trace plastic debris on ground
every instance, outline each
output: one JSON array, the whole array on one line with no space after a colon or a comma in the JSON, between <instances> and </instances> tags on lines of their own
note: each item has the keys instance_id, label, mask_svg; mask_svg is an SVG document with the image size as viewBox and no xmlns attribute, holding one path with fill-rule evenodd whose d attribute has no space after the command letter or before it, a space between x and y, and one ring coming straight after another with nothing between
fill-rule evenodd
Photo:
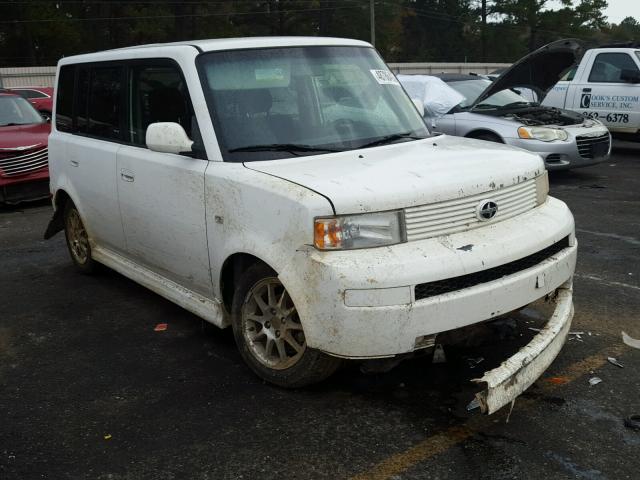
<instances>
[{"instance_id":1,"label":"plastic debris on ground","mask_svg":"<svg viewBox=\"0 0 640 480\"><path fill-rule=\"evenodd\" d=\"M596 385L602 382L602 379L598 377L593 377L589 379L589 384L592 386Z\"/></svg>"},{"instance_id":2,"label":"plastic debris on ground","mask_svg":"<svg viewBox=\"0 0 640 480\"><path fill-rule=\"evenodd\" d=\"M436 364L437 363L446 363L446 357L443 346L441 344L437 344L435 347L433 354L433 358L432 363Z\"/></svg>"},{"instance_id":3,"label":"plastic debris on ground","mask_svg":"<svg viewBox=\"0 0 640 480\"><path fill-rule=\"evenodd\" d=\"M571 331L567 334L569 335L569 340L577 339L579 341L583 342L582 337L582 335L589 334L587 335L591 336L591 332L577 331ZM542 329L540 328L528 327L529 330L536 332L540 332Z\"/></svg>"},{"instance_id":4,"label":"plastic debris on ground","mask_svg":"<svg viewBox=\"0 0 640 480\"><path fill-rule=\"evenodd\" d=\"M104 437L105 440L110 440L112 437L112 435L110 434L105 434Z\"/></svg>"},{"instance_id":5,"label":"plastic debris on ground","mask_svg":"<svg viewBox=\"0 0 640 480\"><path fill-rule=\"evenodd\" d=\"M564 384L569 383L570 379L568 377L564 377L560 376L561 377L551 377L547 379L548 382L555 385L560 385Z\"/></svg>"},{"instance_id":6,"label":"plastic debris on ground","mask_svg":"<svg viewBox=\"0 0 640 480\"><path fill-rule=\"evenodd\" d=\"M510 409L506 418L506 419L505 423L509 423L509 420L515 404L516 398L515 398L511 401L510 408Z\"/></svg>"},{"instance_id":7,"label":"plastic debris on ground","mask_svg":"<svg viewBox=\"0 0 640 480\"><path fill-rule=\"evenodd\" d=\"M479 357L475 358L467 358L467 362L469 367L472 368L474 368L479 364L484 361L484 358L482 357Z\"/></svg>"},{"instance_id":8,"label":"plastic debris on ground","mask_svg":"<svg viewBox=\"0 0 640 480\"><path fill-rule=\"evenodd\" d=\"M622 334L622 339L625 344L633 348L640 349L640 340L635 339L631 337L623 331Z\"/></svg>"},{"instance_id":9,"label":"plastic debris on ground","mask_svg":"<svg viewBox=\"0 0 640 480\"><path fill-rule=\"evenodd\" d=\"M612 357L607 357L607 361L613 365L614 365L620 368L624 368L624 365L619 362L616 358Z\"/></svg>"},{"instance_id":10,"label":"plastic debris on ground","mask_svg":"<svg viewBox=\"0 0 640 480\"><path fill-rule=\"evenodd\" d=\"M624 419L624 425L628 428L640 431L640 414L634 414L636 415L631 415L628 417Z\"/></svg>"},{"instance_id":11,"label":"plastic debris on ground","mask_svg":"<svg viewBox=\"0 0 640 480\"><path fill-rule=\"evenodd\" d=\"M475 398L467 405L466 409L467 411L471 411L476 409L480 407L479 399Z\"/></svg>"},{"instance_id":12,"label":"plastic debris on ground","mask_svg":"<svg viewBox=\"0 0 640 480\"><path fill-rule=\"evenodd\" d=\"M158 332L165 331L167 330L168 326L168 324L164 323L160 323L155 326L154 331Z\"/></svg>"}]
</instances>

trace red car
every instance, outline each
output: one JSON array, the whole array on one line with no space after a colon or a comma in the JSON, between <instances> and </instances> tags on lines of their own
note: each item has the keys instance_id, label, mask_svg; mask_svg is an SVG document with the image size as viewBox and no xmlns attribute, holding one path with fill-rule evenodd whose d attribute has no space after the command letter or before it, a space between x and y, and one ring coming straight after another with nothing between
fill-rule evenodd
<instances>
[{"instance_id":1,"label":"red car","mask_svg":"<svg viewBox=\"0 0 640 480\"><path fill-rule=\"evenodd\" d=\"M25 201L49 197L48 144L48 136L50 132L50 125L27 100L17 94L0 89L0 204L7 203L11 204Z\"/></svg>"},{"instance_id":2,"label":"red car","mask_svg":"<svg viewBox=\"0 0 640 480\"><path fill-rule=\"evenodd\" d=\"M47 119L51 118L53 107L53 93L54 89L51 87L17 87L9 89L17 93L28 101Z\"/></svg>"}]
</instances>

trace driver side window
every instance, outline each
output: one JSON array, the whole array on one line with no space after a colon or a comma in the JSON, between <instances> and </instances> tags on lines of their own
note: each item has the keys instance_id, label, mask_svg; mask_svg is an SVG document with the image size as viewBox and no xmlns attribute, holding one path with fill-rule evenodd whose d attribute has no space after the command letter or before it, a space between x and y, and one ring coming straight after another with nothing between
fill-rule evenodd
<instances>
[{"instance_id":1,"label":"driver side window","mask_svg":"<svg viewBox=\"0 0 640 480\"><path fill-rule=\"evenodd\" d=\"M596 57L589 76L588 81L595 83L622 83L626 82L622 78L622 74L624 70L631 70L639 73L638 67L630 55L623 53L599 53Z\"/></svg>"},{"instance_id":2,"label":"driver side window","mask_svg":"<svg viewBox=\"0 0 640 480\"><path fill-rule=\"evenodd\" d=\"M127 140L136 145L145 146L146 131L149 124L159 122L174 122L180 124L191 139L191 135L193 113L186 85L177 66L165 61L155 61L152 63L134 66L130 69L129 80L129 88L131 97L129 113L129 136Z\"/></svg>"}]
</instances>

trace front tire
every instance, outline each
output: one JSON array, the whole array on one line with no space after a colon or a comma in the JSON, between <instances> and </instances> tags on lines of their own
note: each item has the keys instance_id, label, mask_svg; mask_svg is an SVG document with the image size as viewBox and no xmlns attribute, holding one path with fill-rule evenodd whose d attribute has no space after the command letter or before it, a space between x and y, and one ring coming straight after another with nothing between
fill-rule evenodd
<instances>
[{"instance_id":1,"label":"front tire","mask_svg":"<svg viewBox=\"0 0 640 480\"><path fill-rule=\"evenodd\" d=\"M335 372L342 361L307 346L303 329L295 305L274 271L264 264L254 264L241 277L234 294L232 306L233 330L236 343L243 359L256 374L267 382L286 388L297 388L322 381Z\"/></svg>"},{"instance_id":2,"label":"front tire","mask_svg":"<svg viewBox=\"0 0 640 480\"><path fill-rule=\"evenodd\" d=\"M72 260L76 268L83 273L88 274L93 273L96 269L97 263L92 259L91 252L91 248L87 232L85 228L79 213L73 202L69 200L65 205L64 210L64 227L67 246Z\"/></svg>"}]
</instances>

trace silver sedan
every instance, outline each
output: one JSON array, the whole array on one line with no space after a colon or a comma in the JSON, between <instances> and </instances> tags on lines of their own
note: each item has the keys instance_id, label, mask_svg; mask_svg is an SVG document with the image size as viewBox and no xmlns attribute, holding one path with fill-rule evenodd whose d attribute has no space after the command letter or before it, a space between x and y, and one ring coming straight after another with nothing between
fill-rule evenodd
<instances>
[{"instance_id":1,"label":"silver sedan","mask_svg":"<svg viewBox=\"0 0 640 480\"><path fill-rule=\"evenodd\" d=\"M546 45L522 58L494 79L478 75L447 74L433 75L399 75L398 79L419 108L423 109L426 122L432 130L452 135L504 143L537 153L543 158L548 169L564 169L587 166L606 160L610 154L611 138L608 129L596 120L587 119L571 111L540 105L549 91L581 58L585 49L580 41L573 39L563 39Z\"/></svg>"},{"instance_id":2,"label":"silver sedan","mask_svg":"<svg viewBox=\"0 0 640 480\"><path fill-rule=\"evenodd\" d=\"M608 129L599 122L587 119L570 111L540 106L531 102L516 91L509 89L498 92L490 96L481 103L473 105L478 95L493 84L490 80L475 75L443 74L424 78L428 76L398 76L401 82L412 97L412 83L441 81L464 98L444 114L433 112L446 103L441 97L433 108L433 99L425 101L425 120L432 131L453 135L503 143L538 153L544 160L548 170L582 167L595 164L607 159L610 153L611 139ZM438 92L447 91L440 86Z\"/></svg>"}]
</instances>

